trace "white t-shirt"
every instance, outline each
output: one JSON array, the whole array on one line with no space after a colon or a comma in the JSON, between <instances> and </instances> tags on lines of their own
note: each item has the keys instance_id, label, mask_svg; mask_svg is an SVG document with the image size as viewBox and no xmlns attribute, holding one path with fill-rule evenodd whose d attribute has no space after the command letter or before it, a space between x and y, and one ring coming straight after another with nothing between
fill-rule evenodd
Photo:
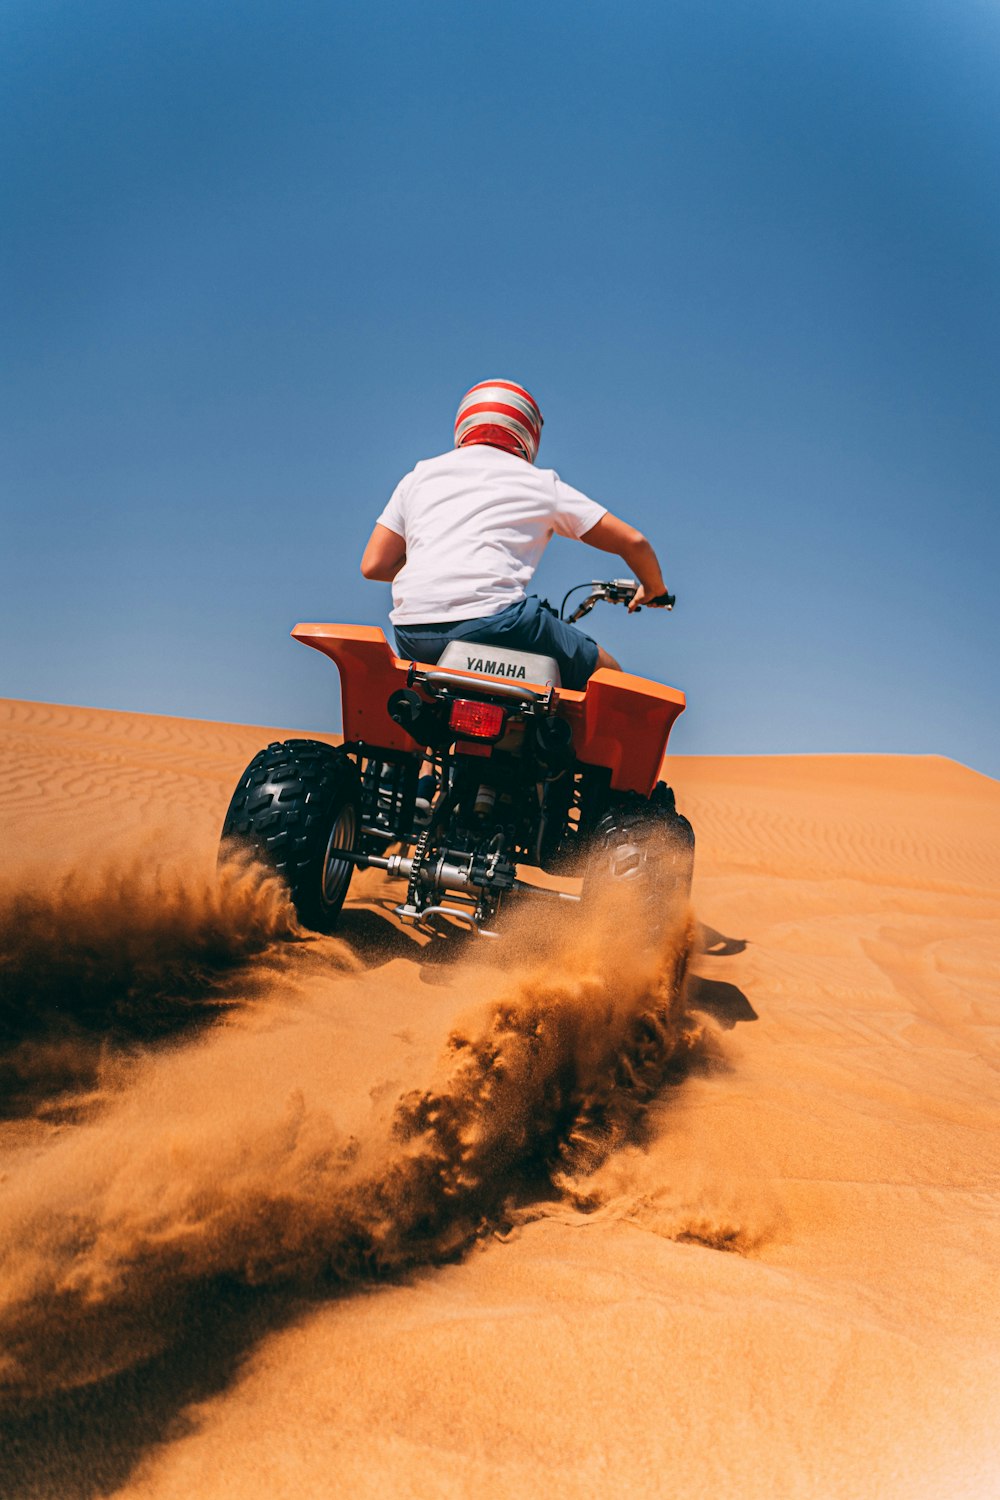
<instances>
[{"instance_id":1,"label":"white t-shirt","mask_svg":"<svg viewBox=\"0 0 1000 1500\"><path fill-rule=\"evenodd\" d=\"M377 521L406 540L406 563L393 582L392 622L399 624L436 622L488 617L520 601L552 534L579 538L605 515L608 509L562 481L554 470L537 468L518 456L485 444L473 444L421 462L401 480Z\"/></svg>"}]
</instances>

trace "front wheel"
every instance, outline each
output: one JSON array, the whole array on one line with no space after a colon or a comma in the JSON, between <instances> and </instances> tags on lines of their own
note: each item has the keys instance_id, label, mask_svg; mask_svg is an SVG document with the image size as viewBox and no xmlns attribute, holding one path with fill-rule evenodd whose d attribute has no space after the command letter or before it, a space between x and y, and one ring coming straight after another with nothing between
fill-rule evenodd
<instances>
[{"instance_id":1,"label":"front wheel","mask_svg":"<svg viewBox=\"0 0 1000 1500\"><path fill-rule=\"evenodd\" d=\"M234 792L223 826L222 841L241 843L284 879L301 924L322 934L334 931L353 873L353 863L337 856L356 847L360 829L361 785L356 767L343 750L310 739L272 743L253 758Z\"/></svg>"}]
</instances>

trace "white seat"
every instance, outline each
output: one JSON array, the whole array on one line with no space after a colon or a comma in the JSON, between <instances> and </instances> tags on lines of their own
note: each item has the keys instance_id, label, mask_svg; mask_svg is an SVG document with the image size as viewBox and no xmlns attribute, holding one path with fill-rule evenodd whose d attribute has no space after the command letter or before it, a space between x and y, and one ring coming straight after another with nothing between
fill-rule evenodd
<instances>
[{"instance_id":1,"label":"white seat","mask_svg":"<svg viewBox=\"0 0 1000 1500\"><path fill-rule=\"evenodd\" d=\"M554 659L543 655L464 640L449 642L438 661L438 667L450 670L505 678L515 681L560 687L561 677L558 662Z\"/></svg>"}]
</instances>

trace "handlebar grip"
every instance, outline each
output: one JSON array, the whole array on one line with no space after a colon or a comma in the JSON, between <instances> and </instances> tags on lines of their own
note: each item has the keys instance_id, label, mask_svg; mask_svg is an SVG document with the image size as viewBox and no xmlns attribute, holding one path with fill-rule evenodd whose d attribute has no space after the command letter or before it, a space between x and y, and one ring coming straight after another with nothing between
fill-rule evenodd
<instances>
[{"instance_id":1,"label":"handlebar grip","mask_svg":"<svg viewBox=\"0 0 1000 1500\"><path fill-rule=\"evenodd\" d=\"M669 610L673 608L676 602L676 596L665 592L655 597L644 601L647 606L658 607L663 607Z\"/></svg>"}]
</instances>

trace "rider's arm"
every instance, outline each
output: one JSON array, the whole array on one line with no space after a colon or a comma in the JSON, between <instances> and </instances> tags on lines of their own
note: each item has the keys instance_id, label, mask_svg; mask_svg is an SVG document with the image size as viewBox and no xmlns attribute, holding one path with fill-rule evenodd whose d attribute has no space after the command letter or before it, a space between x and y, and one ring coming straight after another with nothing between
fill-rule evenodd
<instances>
[{"instance_id":1,"label":"rider's arm","mask_svg":"<svg viewBox=\"0 0 1000 1500\"><path fill-rule=\"evenodd\" d=\"M645 536L634 527L608 512L579 539L602 551L616 554L622 558L639 581L640 586L628 607L630 612L667 591L654 549Z\"/></svg>"},{"instance_id":2,"label":"rider's arm","mask_svg":"<svg viewBox=\"0 0 1000 1500\"><path fill-rule=\"evenodd\" d=\"M389 582L394 579L406 561L406 545L402 536L377 522L366 546L361 562L361 571L364 577L371 580Z\"/></svg>"}]
</instances>

